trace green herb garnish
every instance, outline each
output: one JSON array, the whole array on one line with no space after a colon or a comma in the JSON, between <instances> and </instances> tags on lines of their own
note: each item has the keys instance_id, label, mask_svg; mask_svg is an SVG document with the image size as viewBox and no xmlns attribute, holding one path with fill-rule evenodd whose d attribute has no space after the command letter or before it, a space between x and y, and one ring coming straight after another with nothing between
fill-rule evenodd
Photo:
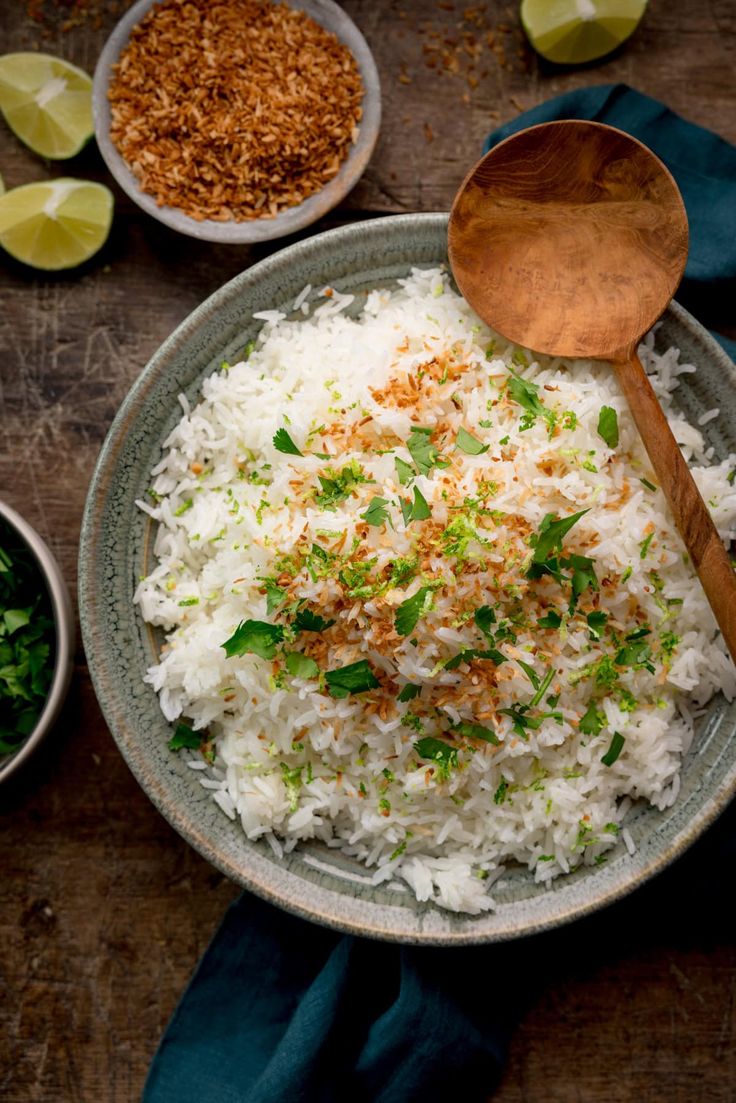
<instances>
[{"instance_id":1,"label":"green herb garnish","mask_svg":"<svg viewBox=\"0 0 736 1103\"><path fill-rule=\"evenodd\" d=\"M361 516L370 526L381 527L386 521L388 516L387 508L388 500L379 496L375 496L371 500L365 512Z\"/></svg>"},{"instance_id":2,"label":"green herb garnish","mask_svg":"<svg viewBox=\"0 0 736 1103\"><path fill-rule=\"evenodd\" d=\"M618 758L622 750L625 743L625 738L618 732L613 732L611 741L608 749L605 754L601 757L601 762L607 766L612 766Z\"/></svg>"},{"instance_id":3,"label":"green herb garnish","mask_svg":"<svg viewBox=\"0 0 736 1103\"><path fill-rule=\"evenodd\" d=\"M221 645L225 649L227 658L252 653L266 660L272 660L275 655L277 645L284 640L285 630L282 626L249 619L240 623L231 637Z\"/></svg>"},{"instance_id":4,"label":"green herb garnish","mask_svg":"<svg viewBox=\"0 0 736 1103\"><path fill-rule=\"evenodd\" d=\"M460 427L456 437L456 447L467 454L472 455L479 455L487 452L490 446L481 442L474 437L462 427Z\"/></svg>"},{"instance_id":5,"label":"green herb garnish","mask_svg":"<svg viewBox=\"0 0 736 1103\"><path fill-rule=\"evenodd\" d=\"M397 700L400 702L407 702L419 696L421 692L421 686L415 685L411 683L407 683L402 689L398 695Z\"/></svg>"},{"instance_id":6,"label":"green herb garnish","mask_svg":"<svg viewBox=\"0 0 736 1103\"><path fill-rule=\"evenodd\" d=\"M295 677L306 680L318 677L319 673L319 667L315 661L301 652L291 652L286 654L286 666L288 673Z\"/></svg>"},{"instance_id":7,"label":"green herb garnish","mask_svg":"<svg viewBox=\"0 0 736 1103\"><path fill-rule=\"evenodd\" d=\"M196 732L190 727L180 722L176 728L174 734L169 741L168 746L169 750L176 751L183 748L190 749L199 749L206 736L201 732Z\"/></svg>"},{"instance_id":8,"label":"green herb garnish","mask_svg":"<svg viewBox=\"0 0 736 1103\"><path fill-rule=\"evenodd\" d=\"M336 698L343 698L352 693L360 693L378 687L380 683L374 674L367 660L361 660L338 669L326 672L325 679L330 695Z\"/></svg>"},{"instance_id":9,"label":"green herb garnish","mask_svg":"<svg viewBox=\"0 0 736 1103\"><path fill-rule=\"evenodd\" d=\"M327 620L320 615L316 614L311 610L307 608L300 608L296 614L293 623L294 628L298 631L323 632L337 622L333 619Z\"/></svg>"},{"instance_id":10,"label":"green herb garnish","mask_svg":"<svg viewBox=\"0 0 736 1103\"><path fill-rule=\"evenodd\" d=\"M499 740L495 732L490 729L475 723L462 721L457 724L453 725L453 731L466 738L479 739L497 746L499 745Z\"/></svg>"},{"instance_id":11,"label":"green herb garnish","mask_svg":"<svg viewBox=\"0 0 736 1103\"><path fill-rule=\"evenodd\" d=\"M603 406L600 411L598 420L597 431L599 435L610 448L615 449L619 443L619 430L616 410L608 406Z\"/></svg>"},{"instance_id":12,"label":"green herb garnish","mask_svg":"<svg viewBox=\"0 0 736 1103\"><path fill-rule=\"evenodd\" d=\"M273 445L276 450L282 453L297 456L302 456L303 454L297 446L286 429L280 427L273 436Z\"/></svg>"},{"instance_id":13,"label":"green herb garnish","mask_svg":"<svg viewBox=\"0 0 736 1103\"><path fill-rule=\"evenodd\" d=\"M428 611L431 606L432 586L423 586L414 595L403 602L397 607L394 620L395 630L402 636L407 636L413 631L420 617Z\"/></svg>"}]
</instances>

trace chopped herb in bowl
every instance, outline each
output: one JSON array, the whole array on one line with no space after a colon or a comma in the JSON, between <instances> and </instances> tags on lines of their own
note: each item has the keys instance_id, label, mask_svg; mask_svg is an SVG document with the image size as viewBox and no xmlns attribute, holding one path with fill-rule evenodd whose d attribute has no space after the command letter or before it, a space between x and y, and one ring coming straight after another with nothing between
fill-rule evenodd
<instances>
[{"instance_id":1,"label":"chopped herb in bowl","mask_svg":"<svg viewBox=\"0 0 736 1103\"><path fill-rule=\"evenodd\" d=\"M49 551L34 531L12 510L0 502L0 776L6 776L27 754L51 726L64 697L69 678L73 623L68 597L59 569Z\"/></svg>"}]
</instances>

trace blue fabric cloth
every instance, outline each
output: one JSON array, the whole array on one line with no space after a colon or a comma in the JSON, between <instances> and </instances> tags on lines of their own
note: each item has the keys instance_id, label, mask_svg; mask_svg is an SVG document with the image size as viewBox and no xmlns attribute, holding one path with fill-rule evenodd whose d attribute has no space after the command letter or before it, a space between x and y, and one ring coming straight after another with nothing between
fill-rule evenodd
<instances>
[{"instance_id":1,"label":"blue fabric cloth","mask_svg":"<svg viewBox=\"0 0 736 1103\"><path fill-rule=\"evenodd\" d=\"M736 325L736 148L712 132L685 120L658 101L623 84L607 84L572 91L541 104L494 131L485 142L484 153L512 134L526 127L565 118L588 119L614 126L633 135L655 152L673 174L682 194L689 220L690 246L684 280L675 297L707 326L735 360L736 342L717 333L718 327Z\"/></svg>"},{"instance_id":2,"label":"blue fabric cloth","mask_svg":"<svg viewBox=\"0 0 736 1103\"><path fill-rule=\"evenodd\" d=\"M456 1099L471 1103L488 1100L501 1074L508 1040L521 1010L540 984L615 961L619 954L646 952L648 945L680 945L707 928L710 938L729 937L732 911L722 870L736 859L736 810L730 809L718 825L675 867L625 901L596 916L561 930L500 947L442 950L401 947L340 935L290 916L246 893L231 906L172 1018L151 1066L143 1103L423 1103ZM594 118L631 132L655 150L671 169L683 192L691 227L690 256L680 300L709 322L731 321L725 312L736 283L736 151L716 136L679 118L659 103L619 84L574 91L533 109L490 135L487 148L524 126L561 117Z\"/></svg>"}]
</instances>

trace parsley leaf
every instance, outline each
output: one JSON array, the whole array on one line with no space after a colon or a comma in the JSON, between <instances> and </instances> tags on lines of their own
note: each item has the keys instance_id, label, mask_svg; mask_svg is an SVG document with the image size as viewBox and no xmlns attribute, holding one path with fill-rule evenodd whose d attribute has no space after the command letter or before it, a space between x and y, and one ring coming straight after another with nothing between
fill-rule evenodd
<instances>
[{"instance_id":1,"label":"parsley leaf","mask_svg":"<svg viewBox=\"0 0 736 1103\"><path fill-rule=\"evenodd\" d=\"M293 624L295 629L299 631L322 632L336 623L334 619L327 620L307 608L302 608L297 611Z\"/></svg>"},{"instance_id":2,"label":"parsley leaf","mask_svg":"<svg viewBox=\"0 0 736 1103\"><path fill-rule=\"evenodd\" d=\"M484 445L469 433L461 426L457 432L456 441L456 447L469 455L479 455L488 451L490 446Z\"/></svg>"},{"instance_id":3,"label":"parsley leaf","mask_svg":"<svg viewBox=\"0 0 736 1103\"><path fill-rule=\"evenodd\" d=\"M251 653L269 661L274 658L277 645L284 640L285 631L282 626L249 619L240 623L234 633L226 642L221 645L225 650L228 658Z\"/></svg>"},{"instance_id":4,"label":"parsley leaf","mask_svg":"<svg viewBox=\"0 0 736 1103\"><path fill-rule=\"evenodd\" d=\"M184 748L191 749L199 749L205 737L202 732L196 732L190 727L180 722L176 727L175 732L168 744L169 750L174 751Z\"/></svg>"},{"instance_id":5,"label":"parsley leaf","mask_svg":"<svg viewBox=\"0 0 736 1103\"><path fill-rule=\"evenodd\" d=\"M319 674L319 667L315 661L301 652L291 652L286 655L286 666L289 673L295 677L306 680L316 678Z\"/></svg>"},{"instance_id":6,"label":"parsley leaf","mask_svg":"<svg viewBox=\"0 0 736 1103\"><path fill-rule=\"evenodd\" d=\"M388 504L388 500L379 496L375 496L371 500L365 512L361 516L369 525L379 527L385 523L388 515L386 507Z\"/></svg>"},{"instance_id":7,"label":"parsley leaf","mask_svg":"<svg viewBox=\"0 0 736 1103\"><path fill-rule=\"evenodd\" d=\"M612 766L618 758L622 750L625 743L625 738L618 732L613 732L611 741L608 749L605 754L601 757L601 762L607 766Z\"/></svg>"},{"instance_id":8,"label":"parsley leaf","mask_svg":"<svg viewBox=\"0 0 736 1103\"><path fill-rule=\"evenodd\" d=\"M500 745L497 735L490 729L474 723L463 721L453 726L453 730L463 737L468 738L479 739L497 746Z\"/></svg>"},{"instance_id":9,"label":"parsley leaf","mask_svg":"<svg viewBox=\"0 0 736 1103\"><path fill-rule=\"evenodd\" d=\"M336 698L343 698L352 693L360 693L378 687L380 683L374 674L367 660L361 660L335 670L326 672L325 679L330 695Z\"/></svg>"},{"instance_id":10,"label":"parsley leaf","mask_svg":"<svg viewBox=\"0 0 736 1103\"><path fill-rule=\"evenodd\" d=\"M273 439L273 445L276 450L282 453L298 456L302 456L303 454L296 445L286 429L280 428L275 433Z\"/></svg>"},{"instance_id":11,"label":"parsley leaf","mask_svg":"<svg viewBox=\"0 0 736 1103\"><path fill-rule=\"evenodd\" d=\"M432 586L423 586L414 595L403 602L396 609L394 624L396 631L402 636L407 636L413 631L421 615L427 612L431 604Z\"/></svg>"},{"instance_id":12,"label":"parsley leaf","mask_svg":"<svg viewBox=\"0 0 736 1103\"><path fill-rule=\"evenodd\" d=\"M600 436L610 448L615 449L619 443L619 430L616 409L605 405L600 409L597 427L597 431Z\"/></svg>"}]
</instances>

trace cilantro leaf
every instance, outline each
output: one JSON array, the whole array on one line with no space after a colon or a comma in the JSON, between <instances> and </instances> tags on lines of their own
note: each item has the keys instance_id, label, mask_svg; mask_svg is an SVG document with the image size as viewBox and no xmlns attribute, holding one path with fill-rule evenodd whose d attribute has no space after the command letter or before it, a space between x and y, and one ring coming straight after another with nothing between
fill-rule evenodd
<instances>
[{"instance_id":1,"label":"cilantro leaf","mask_svg":"<svg viewBox=\"0 0 736 1103\"><path fill-rule=\"evenodd\" d=\"M595 611L587 614L586 619L590 633L590 638L595 641L600 639L601 633L608 620L608 613L601 611Z\"/></svg>"},{"instance_id":2,"label":"cilantro leaf","mask_svg":"<svg viewBox=\"0 0 736 1103\"><path fill-rule=\"evenodd\" d=\"M572 598L570 605L571 612L578 598L588 587L594 591L598 591L598 583L594 567L594 560L588 557L573 554L560 561L560 565L572 570L571 580L572 584Z\"/></svg>"},{"instance_id":3,"label":"cilantro leaf","mask_svg":"<svg viewBox=\"0 0 736 1103\"><path fill-rule=\"evenodd\" d=\"M399 483L403 486L408 485L415 476L415 471L410 465L398 457L395 460L395 464Z\"/></svg>"},{"instance_id":4,"label":"cilantro leaf","mask_svg":"<svg viewBox=\"0 0 736 1103\"><path fill-rule=\"evenodd\" d=\"M275 433L273 439L273 446L279 452L296 456L302 456L303 454L296 445L286 429L280 428Z\"/></svg>"},{"instance_id":5,"label":"cilantro leaf","mask_svg":"<svg viewBox=\"0 0 736 1103\"><path fill-rule=\"evenodd\" d=\"M315 495L315 501L323 510L335 511L338 504L347 499L354 491L355 486L369 481L366 477L359 463L354 460L339 471L327 467L325 474L318 475L321 488L321 492Z\"/></svg>"},{"instance_id":6,"label":"cilantro leaf","mask_svg":"<svg viewBox=\"0 0 736 1103\"><path fill-rule=\"evenodd\" d=\"M491 625L495 624L496 620L496 616L494 611L488 604L477 608L474 614L474 623L483 634L490 639L492 639L492 634Z\"/></svg>"},{"instance_id":7,"label":"cilantro leaf","mask_svg":"<svg viewBox=\"0 0 736 1103\"><path fill-rule=\"evenodd\" d=\"M560 629L562 622L562 617L556 610L548 610L544 615L537 620L537 625L540 627L554 629Z\"/></svg>"},{"instance_id":8,"label":"cilantro leaf","mask_svg":"<svg viewBox=\"0 0 736 1103\"><path fill-rule=\"evenodd\" d=\"M615 449L619 443L619 430L616 409L605 405L600 409L597 427L597 431L600 436L610 448Z\"/></svg>"},{"instance_id":9,"label":"cilantro leaf","mask_svg":"<svg viewBox=\"0 0 736 1103\"><path fill-rule=\"evenodd\" d=\"M407 443L407 447L419 474L428 475L434 466L445 466L444 461L439 461L439 453L435 445L431 443L432 430L413 426Z\"/></svg>"},{"instance_id":10,"label":"cilantro leaf","mask_svg":"<svg viewBox=\"0 0 736 1103\"><path fill-rule=\"evenodd\" d=\"M299 631L322 632L336 623L334 619L327 620L307 608L301 608L296 613L293 624L294 628Z\"/></svg>"},{"instance_id":11,"label":"cilantro leaf","mask_svg":"<svg viewBox=\"0 0 736 1103\"><path fill-rule=\"evenodd\" d=\"M595 701L591 701L588 706L586 712L580 720L578 726L580 731L588 735L597 736L605 725L606 721L605 713L597 708Z\"/></svg>"},{"instance_id":12,"label":"cilantro leaf","mask_svg":"<svg viewBox=\"0 0 736 1103\"><path fill-rule=\"evenodd\" d=\"M503 654L495 648L487 649L480 649L470 648L463 650L448 660L444 665L445 669L449 670L453 670L457 668L464 662L469 662L474 659L488 660L493 661L496 665L500 665L507 660Z\"/></svg>"},{"instance_id":13,"label":"cilantro leaf","mask_svg":"<svg viewBox=\"0 0 736 1103\"><path fill-rule=\"evenodd\" d=\"M601 757L601 762L607 766L612 766L618 758L625 744L625 738L618 732L613 732L611 741L608 749L605 754Z\"/></svg>"},{"instance_id":14,"label":"cilantro leaf","mask_svg":"<svg viewBox=\"0 0 736 1103\"><path fill-rule=\"evenodd\" d=\"M199 749L205 737L204 733L200 732L196 732L190 727L180 722L176 728L174 734L168 742L168 746L169 750L174 751L184 748L191 749Z\"/></svg>"},{"instance_id":15,"label":"cilantro leaf","mask_svg":"<svg viewBox=\"0 0 736 1103\"><path fill-rule=\"evenodd\" d=\"M540 683L539 677L533 667L522 660L516 659L517 663L521 668L529 679L534 689L538 690Z\"/></svg>"},{"instance_id":16,"label":"cilantro leaf","mask_svg":"<svg viewBox=\"0 0 736 1103\"><path fill-rule=\"evenodd\" d=\"M413 503L406 499L400 499L400 504L404 523L406 527L413 521L419 521L428 519L431 515L431 510L427 502L418 487L414 487L414 499Z\"/></svg>"},{"instance_id":17,"label":"cilantro leaf","mask_svg":"<svg viewBox=\"0 0 736 1103\"><path fill-rule=\"evenodd\" d=\"M427 612L431 603L432 587L423 586L414 595L403 602L396 609L394 624L396 631L402 636L407 636L413 631L421 615Z\"/></svg>"},{"instance_id":18,"label":"cilantro leaf","mask_svg":"<svg viewBox=\"0 0 736 1103\"><path fill-rule=\"evenodd\" d=\"M407 702L419 696L421 692L421 686L415 685L411 683L407 683L402 689L398 695L397 700L400 702Z\"/></svg>"},{"instance_id":19,"label":"cilantro leaf","mask_svg":"<svg viewBox=\"0 0 736 1103\"><path fill-rule=\"evenodd\" d=\"M274 658L277 645L283 641L286 630L281 626L250 619L240 623L231 637L221 645L225 650L228 658L251 653L269 661Z\"/></svg>"},{"instance_id":20,"label":"cilantro leaf","mask_svg":"<svg viewBox=\"0 0 736 1103\"><path fill-rule=\"evenodd\" d=\"M456 448L470 455L479 455L488 451L489 445L484 445L469 433L461 426L457 432L456 441Z\"/></svg>"},{"instance_id":21,"label":"cilantro leaf","mask_svg":"<svg viewBox=\"0 0 736 1103\"><path fill-rule=\"evenodd\" d=\"M463 721L453 726L453 730L465 738L479 739L497 746L501 744L495 732L490 729L475 723Z\"/></svg>"},{"instance_id":22,"label":"cilantro leaf","mask_svg":"<svg viewBox=\"0 0 736 1103\"><path fill-rule=\"evenodd\" d=\"M374 496L371 500L365 512L361 516L369 525L379 527L386 522L388 515L386 507L388 503L387 499L379 496Z\"/></svg>"},{"instance_id":23,"label":"cilantro leaf","mask_svg":"<svg viewBox=\"0 0 736 1103\"><path fill-rule=\"evenodd\" d=\"M619 666L631 666L635 668L645 667L651 673L655 673L655 667L650 663L651 652L651 648L645 639L640 639L629 643L618 651L615 657L615 663Z\"/></svg>"},{"instance_id":24,"label":"cilantro leaf","mask_svg":"<svg viewBox=\"0 0 736 1103\"><path fill-rule=\"evenodd\" d=\"M546 514L541 523L534 544L533 563L543 563L554 550L562 551L562 539L572 528L589 510L585 509L575 514L562 518L557 518L555 514L551 513Z\"/></svg>"},{"instance_id":25,"label":"cilantro leaf","mask_svg":"<svg viewBox=\"0 0 736 1103\"><path fill-rule=\"evenodd\" d=\"M360 693L378 687L380 683L374 674L367 660L361 660L335 670L326 672L325 679L330 695L336 698L343 698L352 693Z\"/></svg>"},{"instance_id":26,"label":"cilantro leaf","mask_svg":"<svg viewBox=\"0 0 736 1103\"><path fill-rule=\"evenodd\" d=\"M510 380L508 386L508 392L513 401L524 408L533 417L542 416L547 422L551 430L554 426L557 419L556 415L542 403L539 397L539 388L529 381L524 379L510 368Z\"/></svg>"},{"instance_id":27,"label":"cilantro leaf","mask_svg":"<svg viewBox=\"0 0 736 1103\"><path fill-rule=\"evenodd\" d=\"M270 578L261 578L262 587L265 591L266 597L266 611L269 616L282 604L286 596L286 591L278 585L274 579Z\"/></svg>"},{"instance_id":28,"label":"cilantro leaf","mask_svg":"<svg viewBox=\"0 0 736 1103\"><path fill-rule=\"evenodd\" d=\"M433 760L439 764L445 777L448 776L450 768L458 768L458 753L456 748L447 743L432 737L425 737L414 742L413 746L421 758Z\"/></svg>"},{"instance_id":29,"label":"cilantro leaf","mask_svg":"<svg viewBox=\"0 0 736 1103\"><path fill-rule=\"evenodd\" d=\"M286 655L286 666L289 673L293 676L302 679L307 680L315 678L319 675L319 667L315 661L301 652L291 652Z\"/></svg>"}]
</instances>

